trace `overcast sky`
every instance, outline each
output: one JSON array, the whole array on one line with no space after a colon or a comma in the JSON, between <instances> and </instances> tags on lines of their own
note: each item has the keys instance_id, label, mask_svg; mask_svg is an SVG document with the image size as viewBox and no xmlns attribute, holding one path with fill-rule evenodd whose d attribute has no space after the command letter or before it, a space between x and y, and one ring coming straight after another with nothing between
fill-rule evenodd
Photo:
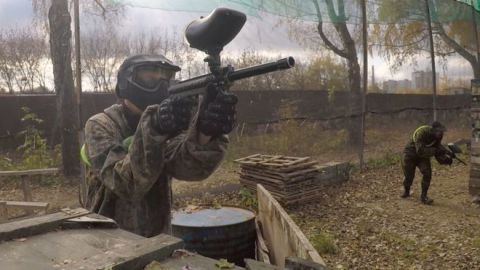
<instances>
[{"instance_id":1,"label":"overcast sky","mask_svg":"<svg viewBox=\"0 0 480 270\"><path fill-rule=\"evenodd\" d=\"M30 0L0 0L0 27L7 27L9 28L18 25L24 26L30 23L33 15L32 5Z\"/></svg>"},{"instance_id":2,"label":"overcast sky","mask_svg":"<svg viewBox=\"0 0 480 270\"><path fill-rule=\"evenodd\" d=\"M276 26L278 19L271 15L266 15L261 18L249 17L245 26L239 34L225 49L226 53L248 49L256 49L274 56L281 54L283 56L291 55L295 57L300 61L305 55L306 50L295 42L290 40L285 26ZM184 28L189 22L206 14L202 14L189 12L174 12L155 9L137 8L127 7L125 15L121 23L124 32L133 32L139 29L149 32L150 29L176 29L178 33L183 33ZM31 23L33 15L31 0L0 0L0 28L10 28L20 26L25 26ZM368 66L375 65L375 73L377 80L409 78L413 69L422 70L429 69L429 60L425 57L419 57L426 59L419 61L418 67L414 68L410 67L406 67L399 71L391 72L387 64L380 57L370 57ZM450 75L457 76L464 76L470 74L471 70L468 64L463 60L454 60L448 62L448 70ZM442 76L442 67L439 66L438 69ZM85 20L81 22L84 24Z\"/></svg>"}]
</instances>

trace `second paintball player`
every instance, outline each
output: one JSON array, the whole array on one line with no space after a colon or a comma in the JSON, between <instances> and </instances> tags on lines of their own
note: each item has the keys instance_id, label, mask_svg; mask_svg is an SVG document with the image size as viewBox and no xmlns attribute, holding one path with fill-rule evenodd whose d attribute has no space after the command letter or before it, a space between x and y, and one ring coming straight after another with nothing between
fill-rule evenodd
<instances>
[{"instance_id":1,"label":"second paintball player","mask_svg":"<svg viewBox=\"0 0 480 270\"><path fill-rule=\"evenodd\" d=\"M421 126L415 130L409 142L404 149L402 164L404 175L404 192L401 196L402 198L406 198L410 196L410 189L415 176L415 170L418 167L423 177L421 184L421 194L420 199L423 204L432 204L433 200L427 196L432 176L431 162L430 160L434 155L440 164L452 164L452 158L446 154L445 149L441 143L446 127L439 122L435 121L430 125Z\"/></svg>"}]
</instances>

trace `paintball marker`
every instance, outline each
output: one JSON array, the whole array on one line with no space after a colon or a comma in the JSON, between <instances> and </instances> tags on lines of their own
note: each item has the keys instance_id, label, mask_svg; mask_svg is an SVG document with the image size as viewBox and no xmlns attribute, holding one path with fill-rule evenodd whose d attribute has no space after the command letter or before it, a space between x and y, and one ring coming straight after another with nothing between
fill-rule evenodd
<instances>
[{"instance_id":1,"label":"paintball marker","mask_svg":"<svg viewBox=\"0 0 480 270\"><path fill-rule=\"evenodd\" d=\"M180 81L168 88L169 96L178 97L183 97L206 94L206 90L209 85L216 85L219 91L228 90L230 86L234 81L271 72L279 70L288 69L295 65L295 61L293 57L289 57L273 62L236 70L230 65L222 67L220 53L223 49L240 31L246 21L246 14L235 10L224 8L218 8L206 17L195 20L188 25L185 31L185 38L191 47L203 51L208 55L204 60L208 65L211 73Z\"/></svg>"},{"instance_id":2,"label":"paintball marker","mask_svg":"<svg viewBox=\"0 0 480 270\"><path fill-rule=\"evenodd\" d=\"M462 151L459 147L459 146L453 143L448 143L446 147L442 145L442 149L445 153L448 156L453 159L455 159L461 163L465 165L467 165L464 161L457 157L456 154L458 154L462 153Z\"/></svg>"}]
</instances>

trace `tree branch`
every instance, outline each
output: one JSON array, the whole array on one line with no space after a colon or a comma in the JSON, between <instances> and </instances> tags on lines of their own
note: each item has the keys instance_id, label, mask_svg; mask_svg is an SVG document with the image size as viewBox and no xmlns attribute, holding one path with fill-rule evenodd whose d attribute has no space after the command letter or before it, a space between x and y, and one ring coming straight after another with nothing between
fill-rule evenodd
<instances>
[{"instance_id":1,"label":"tree branch","mask_svg":"<svg viewBox=\"0 0 480 270\"><path fill-rule=\"evenodd\" d=\"M340 17L335 14L334 4L332 0L325 0L327 5L327 9L332 20L336 20L333 24L342 41L344 49L343 50L347 57L344 57L350 60L356 61L356 54L355 43L351 36L347 26L345 20L340 20ZM341 10L339 11L344 13L344 0L337 0L338 5Z\"/></svg>"},{"instance_id":2,"label":"tree branch","mask_svg":"<svg viewBox=\"0 0 480 270\"><path fill-rule=\"evenodd\" d=\"M105 17L107 10L100 1L101 0L94 0L97 5L102 9L102 17L106 18Z\"/></svg>"},{"instance_id":3,"label":"tree branch","mask_svg":"<svg viewBox=\"0 0 480 270\"><path fill-rule=\"evenodd\" d=\"M328 38L323 31L323 21L319 5L318 4L317 0L312 0L315 7L318 20L317 30L321 38L327 47L331 50L336 54L344 58L348 58L348 54L343 50L334 45Z\"/></svg>"},{"instance_id":4,"label":"tree branch","mask_svg":"<svg viewBox=\"0 0 480 270\"><path fill-rule=\"evenodd\" d=\"M438 33L444 42L448 44L451 47L459 54L467 60L473 66L471 67L476 67L477 65L477 60L475 56L469 52L464 48L455 40L447 35L442 25L438 23L435 24L438 30Z\"/></svg>"}]
</instances>

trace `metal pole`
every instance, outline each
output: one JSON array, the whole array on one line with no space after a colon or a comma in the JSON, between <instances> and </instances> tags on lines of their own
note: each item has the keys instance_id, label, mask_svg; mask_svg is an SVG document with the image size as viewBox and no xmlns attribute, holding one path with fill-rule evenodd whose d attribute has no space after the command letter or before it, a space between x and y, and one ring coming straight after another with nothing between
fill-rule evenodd
<instances>
[{"instance_id":1,"label":"metal pole","mask_svg":"<svg viewBox=\"0 0 480 270\"><path fill-rule=\"evenodd\" d=\"M366 97L368 85L368 45L367 40L368 36L367 14L366 9L366 0L362 0L362 4L363 36L363 79L363 89L361 101L362 110L361 125L361 143L359 151L360 166L360 170L362 173L364 166L364 152L365 130L365 125L366 103Z\"/></svg>"},{"instance_id":2,"label":"metal pole","mask_svg":"<svg viewBox=\"0 0 480 270\"><path fill-rule=\"evenodd\" d=\"M430 9L429 4L429 0L425 0L427 16L428 27L430 43L430 49L431 61L432 69L433 91L433 120L436 121L437 119L437 105L436 98L437 93L436 76L436 68L435 63L434 48L433 37L431 21Z\"/></svg>"},{"instance_id":3,"label":"metal pole","mask_svg":"<svg viewBox=\"0 0 480 270\"><path fill-rule=\"evenodd\" d=\"M80 42L80 30L79 7L79 0L74 0L74 17L75 51L75 57L76 61L75 66L76 74L76 89L77 101L77 105L80 106L81 102L82 85L81 76L81 65ZM81 115L80 117L79 121L80 119L81 121ZM81 126L80 124L79 127Z\"/></svg>"},{"instance_id":4,"label":"metal pole","mask_svg":"<svg viewBox=\"0 0 480 270\"><path fill-rule=\"evenodd\" d=\"M81 97L82 95L82 74L81 65L80 34L80 28L79 5L79 0L73 0L74 6L74 25L75 47L75 67L76 95L76 99L78 111L78 133L80 146L80 150L84 142L84 137L82 115ZM86 198L85 168L84 164L80 164L81 171L80 188L80 203L84 206Z\"/></svg>"},{"instance_id":5,"label":"metal pole","mask_svg":"<svg viewBox=\"0 0 480 270\"><path fill-rule=\"evenodd\" d=\"M478 30L476 20L476 11L474 7L474 5L472 5L472 20L474 31L475 41L477 53L477 69L480 73L480 49L478 35ZM478 79L476 75L476 72L474 72L474 75L475 79Z\"/></svg>"}]
</instances>

